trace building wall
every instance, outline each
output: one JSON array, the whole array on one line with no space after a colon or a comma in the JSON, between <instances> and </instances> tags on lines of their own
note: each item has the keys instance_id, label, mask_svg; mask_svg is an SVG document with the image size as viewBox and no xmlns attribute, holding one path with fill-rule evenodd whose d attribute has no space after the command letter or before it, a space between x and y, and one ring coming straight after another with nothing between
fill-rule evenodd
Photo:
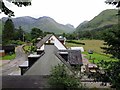
<instances>
[{"instance_id":1,"label":"building wall","mask_svg":"<svg viewBox=\"0 0 120 90\"><path fill-rule=\"evenodd\" d=\"M4 50L0 50L0 57L5 56L5 51Z\"/></svg>"}]
</instances>

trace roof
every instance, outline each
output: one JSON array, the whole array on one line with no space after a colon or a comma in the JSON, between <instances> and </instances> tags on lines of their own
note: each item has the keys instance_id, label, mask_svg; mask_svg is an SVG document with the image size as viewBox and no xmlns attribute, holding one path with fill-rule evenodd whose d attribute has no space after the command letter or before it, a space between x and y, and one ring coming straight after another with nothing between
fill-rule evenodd
<instances>
[{"instance_id":1,"label":"roof","mask_svg":"<svg viewBox=\"0 0 120 90\"><path fill-rule=\"evenodd\" d=\"M36 46L38 47L36 48L40 48L50 37L54 34L47 34L42 40L38 42Z\"/></svg>"},{"instance_id":2,"label":"roof","mask_svg":"<svg viewBox=\"0 0 120 90\"><path fill-rule=\"evenodd\" d=\"M68 52L68 62L73 65L79 65L84 64L82 62L82 58L81 51L79 50L59 50L59 54L61 54L62 51L62 55L64 51L65 53Z\"/></svg>"},{"instance_id":3,"label":"roof","mask_svg":"<svg viewBox=\"0 0 120 90\"><path fill-rule=\"evenodd\" d=\"M28 61L25 61L23 64L19 65L19 67L28 67Z\"/></svg>"},{"instance_id":4,"label":"roof","mask_svg":"<svg viewBox=\"0 0 120 90\"><path fill-rule=\"evenodd\" d=\"M82 47L72 47L69 49L74 50L81 50L81 52L84 52L84 48Z\"/></svg>"},{"instance_id":5,"label":"roof","mask_svg":"<svg viewBox=\"0 0 120 90\"><path fill-rule=\"evenodd\" d=\"M27 57L40 57L40 55L31 54Z\"/></svg>"},{"instance_id":6,"label":"roof","mask_svg":"<svg viewBox=\"0 0 120 90\"><path fill-rule=\"evenodd\" d=\"M39 58L30 68L27 72L24 73L24 75L50 75L51 72L50 72L53 66L55 66L59 64L64 64L67 68L67 70L71 72L72 75L73 71L71 71L71 67L70 64L65 61L57 52L58 52L58 48L54 45L46 45L45 50L45 51L44 55Z\"/></svg>"},{"instance_id":7,"label":"roof","mask_svg":"<svg viewBox=\"0 0 120 90\"><path fill-rule=\"evenodd\" d=\"M36 46L37 46L38 49L41 48L44 43L46 43L46 41L50 39L51 36L53 36L53 34L47 34L42 40L38 42ZM65 48L67 48L64 44L60 42ZM54 35L57 39L58 40L60 41L59 38L58 38Z\"/></svg>"},{"instance_id":8,"label":"roof","mask_svg":"<svg viewBox=\"0 0 120 90\"><path fill-rule=\"evenodd\" d=\"M68 57L69 63L73 65L79 65L84 64L82 62L82 58L81 51L79 50L68 50L68 54L69 52Z\"/></svg>"},{"instance_id":9,"label":"roof","mask_svg":"<svg viewBox=\"0 0 120 90\"><path fill-rule=\"evenodd\" d=\"M68 67L72 72L73 74L74 72L71 67L69 63L68 63L57 53L55 53L56 56Z\"/></svg>"}]
</instances>

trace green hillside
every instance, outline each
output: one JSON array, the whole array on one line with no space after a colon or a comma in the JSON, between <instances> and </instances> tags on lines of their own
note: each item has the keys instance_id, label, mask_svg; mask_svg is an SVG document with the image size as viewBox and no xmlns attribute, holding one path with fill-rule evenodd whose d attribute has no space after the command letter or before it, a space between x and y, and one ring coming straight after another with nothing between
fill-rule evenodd
<instances>
[{"instance_id":1,"label":"green hillside","mask_svg":"<svg viewBox=\"0 0 120 90\"><path fill-rule=\"evenodd\" d=\"M117 15L116 15L118 11L115 9L110 9L102 11L99 15L95 16L92 20L89 21L84 24L80 24L76 29L77 32L81 31L90 30L95 30L96 29L97 31L97 28L100 28L105 26L117 24L118 23L118 19Z\"/></svg>"},{"instance_id":2,"label":"green hillside","mask_svg":"<svg viewBox=\"0 0 120 90\"><path fill-rule=\"evenodd\" d=\"M49 32L53 32L57 34L64 33L62 32L66 33L70 33L74 32L75 28L71 25L64 25L57 22L53 19L49 17L45 16L38 18L37 19L32 17L26 16L22 17L12 18L13 23L14 21L15 28L19 28L17 27L21 26L25 32L30 32L32 28L36 27L37 28L41 29L42 31ZM4 17L4 18L1 19L3 20L4 22L8 19Z\"/></svg>"}]
</instances>

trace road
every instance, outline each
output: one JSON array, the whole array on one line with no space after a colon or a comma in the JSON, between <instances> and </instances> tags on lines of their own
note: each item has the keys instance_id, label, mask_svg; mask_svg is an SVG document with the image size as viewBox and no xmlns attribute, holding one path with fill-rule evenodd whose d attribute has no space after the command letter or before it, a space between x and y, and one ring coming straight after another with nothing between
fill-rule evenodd
<instances>
[{"instance_id":1,"label":"road","mask_svg":"<svg viewBox=\"0 0 120 90\"><path fill-rule=\"evenodd\" d=\"M15 51L16 53L16 58L13 60L12 60L8 63L1 67L3 68L1 69L0 70L2 70L2 75L9 75L14 72L19 70L19 65L23 63L23 62L27 60L27 54L25 54L23 48L22 49L23 46L24 45L16 47Z\"/></svg>"}]
</instances>

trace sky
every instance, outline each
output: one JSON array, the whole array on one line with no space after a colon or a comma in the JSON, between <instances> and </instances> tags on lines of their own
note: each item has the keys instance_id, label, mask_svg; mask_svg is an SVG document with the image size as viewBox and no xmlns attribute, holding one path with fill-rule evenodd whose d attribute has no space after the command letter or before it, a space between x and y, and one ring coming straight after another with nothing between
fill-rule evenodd
<instances>
[{"instance_id":1,"label":"sky","mask_svg":"<svg viewBox=\"0 0 120 90\"><path fill-rule=\"evenodd\" d=\"M48 16L52 18L57 22L65 25L66 24L71 24L75 27L79 26L78 25L84 21L88 20L88 21L92 19L96 16L101 12L104 10L108 9L112 9L116 8L114 6L105 4L105 0L32 0L32 5L27 7L18 7L13 4L9 3L4 0L6 5L12 10L14 11L15 15L15 17L28 16L35 17L33 18L38 18L44 16ZM0 18L5 17L7 16L2 13L1 15L0 13Z\"/></svg>"}]
</instances>

